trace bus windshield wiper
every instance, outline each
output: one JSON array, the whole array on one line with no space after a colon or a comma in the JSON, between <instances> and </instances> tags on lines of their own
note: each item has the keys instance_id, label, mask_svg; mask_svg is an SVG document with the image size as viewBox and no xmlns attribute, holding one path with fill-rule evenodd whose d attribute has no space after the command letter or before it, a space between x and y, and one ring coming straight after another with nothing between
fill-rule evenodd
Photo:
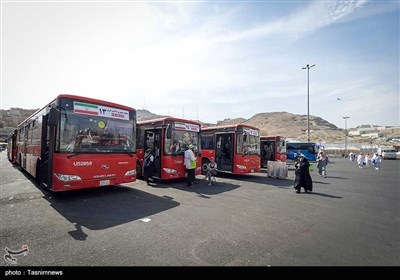
<instances>
[{"instance_id":1,"label":"bus windshield wiper","mask_svg":"<svg viewBox=\"0 0 400 280\"><path fill-rule=\"evenodd\" d=\"M76 156L80 154L78 153L71 153L73 154L68 154L67 157L69 159L74 156Z\"/></svg>"},{"instance_id":2,"label":"bus windshield wiper","mask_svg":"<svg viewBox=\"0 0 400 280\"><path fill-rule=\"evenodd\" d=\"M124 149L123 151L132 157L133 157L133 154L128 151Z\"/></svg>"}]
</instances>

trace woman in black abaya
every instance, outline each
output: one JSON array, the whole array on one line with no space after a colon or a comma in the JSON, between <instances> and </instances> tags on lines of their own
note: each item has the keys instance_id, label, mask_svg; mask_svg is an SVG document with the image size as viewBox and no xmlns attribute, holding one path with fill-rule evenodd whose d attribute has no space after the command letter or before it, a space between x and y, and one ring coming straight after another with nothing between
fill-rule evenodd
<instances>
[{"instance_id":1,"label":"woman in black abaya","mask_svg":"<svg viewBox=\"0 0 400 280\"><path fill-rule=\"evenodd\" d=\"M311 192L313 188L313 184L309 171L310 162L303 156L305 155L300 155L298 158L297 162L295 165L296 169L295 174L294 188L298 194L299 192L300 194L301 188L304 188L305 192Z\"/></svg>"}]
</instances>

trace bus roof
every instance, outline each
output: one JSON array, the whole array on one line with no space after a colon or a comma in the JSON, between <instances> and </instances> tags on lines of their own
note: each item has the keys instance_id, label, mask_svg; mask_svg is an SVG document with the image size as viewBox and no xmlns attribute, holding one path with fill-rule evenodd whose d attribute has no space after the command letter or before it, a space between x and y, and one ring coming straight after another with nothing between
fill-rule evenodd
<instances>
[{"instance_id":1,"label":"bus roof","mask_svg":"<svg viewBox=\"0 0 400 280\"><path fill-rule=\"evenodd\" d=\"M160 118L152 119L141 121L137 121L137 124L146 124L159 122L174 121L184 122L193 124L197 124L197 125L201 126L201 123L193 120L181 119L182 118L168 117L164 117Z\"/></svg>"},{"instance_id":2,"label":"bus roof","mask_svg":"<svg viewBox=\"0 0 400 280\"><path fill-rule=\"evenodd\" d=\"M202 131L216 130L225 129L233 128L237 129L239 127L245 127L260 131L259 130L259 128L246 124L241 123L239 124L228 125L220 126L202 127Z\"/></svg>"},{"instance_id":3,"label":"bus roof","mask_svg":"<svg viewBox=\"0 0 400 280\"><path fill-rule=\"evenodd\" d=\"M94 102L99 103L110 106L116 107L127 110L135 110L134 108L120 104L107 101L93 98L86 97L82 96L65 94L61 94L56 97L56 99L61 98L66 98L77 99L88 102Z\"/></svg>"},{"instance_id":4,"label":"bus roof","mask_svg":"<svg viewBox=\"0 0 400 280\"><path fill-rule=\"evenodd\" d=\"M285 138L281 135L264 135L260 136L261 139L274 138L280 137L281 138Z\"/></svg>"},{"instance_id":5,"label":"bus roof","mask_svg":"<svg viewBox=\"0 0 400 280\"><path fill-rule=\"evenodd\" d=\"M291 143L302 144L318 144L316 142L312 142L302 141L287 141L287 143Z\"/></svg>"},{"instance_id":6,"label":"bus roof","mask_svg":"<svg viewBox=\"0 0 400 280\"><path fill-rule=\"evenodd\" d=\"M82 101L99 103L102 104L109 106L118 107L118 108L127 110L132 111L130 110L135 110L134 108L119 104L98 99L85 97L81 96L64 94L60 94L55 98L42 107L37 110L23 121L22 122L18 124L18 127L25 123L33 117L39 112L50 105L52 103L56 100L62 98L69 98Z\"/></svg>"}]
</instances>

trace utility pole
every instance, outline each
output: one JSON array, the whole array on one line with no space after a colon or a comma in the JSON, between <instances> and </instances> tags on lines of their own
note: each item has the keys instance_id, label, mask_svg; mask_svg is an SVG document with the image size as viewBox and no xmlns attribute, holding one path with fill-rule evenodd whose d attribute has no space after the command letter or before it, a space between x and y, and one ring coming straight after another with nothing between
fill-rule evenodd
<instances>
[{"instance_id":1,"label":"utility pole","mask_svg":"<svg viewBox=\"0 0 400 280\"><path fill-rule=\"evenodd\" d=\"M344 116L343 118L345 121L345 138L344 142L345 154L345 158L347 154L347 119L351 118L348 116Z\"/></svg>"},{"instance_id":2,"label":"utility pole","mask_svg":"<svg viewBox=\"0 0 400 280\"><path fill-rule=\"evenodd\" d=\"M315 65L316 64L311 65L311 67L308 63L306 66L301 69L307 69L307 78L308 76L307 83L307 141L310 142L310 133L309 116L309 72L310 68L314 67Z\"/></svg>"}]
</instances>

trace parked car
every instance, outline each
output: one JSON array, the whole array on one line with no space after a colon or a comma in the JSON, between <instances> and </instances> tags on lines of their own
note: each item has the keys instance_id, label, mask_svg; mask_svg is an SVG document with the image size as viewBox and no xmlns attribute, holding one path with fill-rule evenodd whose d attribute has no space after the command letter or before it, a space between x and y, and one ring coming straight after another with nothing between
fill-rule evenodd
<instances>
[{"instance_id":1,"label":"parked car","mask_svg":"<svg viewBox=\"0 0 400 280\"><path fill-rule=\"evenodd\" d=\"M397 159L397 154L395 149L390 147L380 147L378 150L378 154L384 159Z\"/></svg>"}]
</instances>

